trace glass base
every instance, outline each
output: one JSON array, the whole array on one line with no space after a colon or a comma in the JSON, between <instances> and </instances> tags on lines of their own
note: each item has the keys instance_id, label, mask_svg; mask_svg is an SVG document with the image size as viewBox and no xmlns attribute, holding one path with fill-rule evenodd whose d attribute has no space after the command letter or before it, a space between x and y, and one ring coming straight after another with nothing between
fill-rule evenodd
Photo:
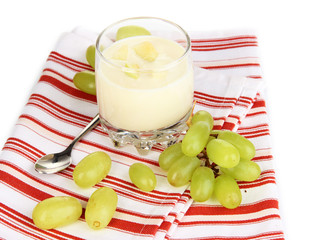
<instances>
[{"instance_id":1,"label":"glass base","mask_svg":"<svg viewBox=\"0 0 328 240\"><path fill-rule=\"evenodd\" d=\"M179 137L182 132L186 131L188 127L186 123L192 112L192 108L186 115L176 123L168 127L155 130L145 131L131 131L127 130L119 129L113 126L103 118L102 118L100 114L100 121L103 128L106 131L116 147L124 146L128 144L132 144L137 150L141 155L146 155L151 149L154 145L158 143L165 147L167 147L177 142Z\"/></svg>"}]
</instances>

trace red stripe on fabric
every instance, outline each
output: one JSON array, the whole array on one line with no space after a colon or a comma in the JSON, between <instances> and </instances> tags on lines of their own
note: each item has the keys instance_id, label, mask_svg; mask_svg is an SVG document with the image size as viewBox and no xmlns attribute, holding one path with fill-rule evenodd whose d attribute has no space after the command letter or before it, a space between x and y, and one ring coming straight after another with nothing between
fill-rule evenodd
<instances>
[{"instance_id":1,"label":"red stripe on fabric","mask_svg":"<svg viewBox=\"0 0 328 240\"><path fill-rule=\"evenodd\" d=\"M45 155L45 153L37 148L26 142L18 138L12 137L10 138L8 138L7 143L8 144L12 143L16 144L18 143L23 147L27 149L29 150L27 151L31 151L32 150L35 154L37 156L41 156Z\"/></svg>"},{"instance_id":2,"label":"red stripe on fabric","mask_svg":"<svg viewBox=\"0 0 328 240\"><path fill-rule=\"evenodd\" d=\"M42 237L32 233L28 230L24 230L26 229L19 227L15 222L14 224L8 221L3 218L0 218L0 223L1 223L14 230L21 233L22 234L29 237L34 237L32 238L37 239L43 240L45 239L42 235ZM1 213L1 208L0 211Z\"/></svg>"},{"instance_id":3,"label":"red stripe on fabric","mask_svg":"<svg viewBox=\"0 0 328 240\"><path fill-rule=\"evenodd\" d=\"M42 70L44 71L43 72L46 76L47 73L44 73L45 72L49 72L53 73L70 82L73 83L73 80L70 78L69 78L62 74L57 71L54 70L50 68L46 68Z\"/></svg>"},{"instance_id":4,"label":"red stripe on fabric","mask_svg":"<svg viewBox=\"0 0 328 240\"><path fill-rule=\"evenodd\" d=\"M62 106L50 99L40 94L32 94L30 98L30 100L34 99L41 102L46 104L61 113L65 114L66 116L70 116L75 118L76 119L86 122L86 123L90 122L93 118L86 115L80 114L80 113L69 109Z\"/></svg>"},{"instance_id":5,"label":"red stripe on fabric","mask_svg":"<svg viewBox=\"0 0 328 240\"><path fill-rule=\"evenodd\" d=\"M63 55L55 51L53 51L49 54L52 55L56 55L63 59L65 59L72 62L80 65L84 67L89 67L93 68L90 65L76 60Z\"/></svg>"},{"instance_id":6,"label":"red stripe on fabric","mask_svg":"<svg viewBox=\"0 0 328 240\"><path fill-rule=\"evenodd\" d=\"M253 135L259 135L263 133L269 133L269 129L258 129L260 130L255 130L247 132L244 132L241 134L240 135L247 137L245 136L249 137Z\"/></svg>"},{"instance_id":7,"label":"red stripe on fabric","mask_svg":"<svg viewBox=\"0 0 328 240\"><path fill-rule=\"evenodd\" d=\"M241 99L242 99L246 101L252 102L253 100L253 98L245 96L244 97L243 95L238 98Z\"/></svg>"},{"instance_id":8,"label":"red stripe on fabric","mask_svg":"<svg viewBox=\"0 0 328 240\"><path fill-rule=\"evenodd\" d=\"M6 165L7 166L24 175L28 178L42 185L55 190L62 193L66 195L72 196L83 201L88 201L88 198L87 198L82 195L80 195L62 188L58 187L47 182L41 180L35 177L26 171L13 164L12 163L0 160L0 164ZM41 201L47 198L52 197L52 195L35 188L32 186L25 183L24 182L24 186L21 186L15 182L16 177L11 175L11 174L6 173L6 177L3 181L9 184L15 188L19 190L24 192L30 196L36 199ZM26 188L32 188L30 189L26 189L29 192L25 192L25 187ZM27 193L29 193L34 193L31 195ZM17 181L22 181L18 179ZM9 180L7 181L4 180Z\"/></svg>"},{"instance_id":9,"label":"red stripe on fabric","mask_svg":"<svg viewBox=\"0 0 328 240\"><path fill-rule=\"evenodd\" d=\"M49 57L47 60L49 63L50 61L56 63L65 67L75 72L80 72L81 70L81 68L79 68L73 67L67 64L65 64L61 61L54 59L52 58L54 57Z\"/></svg>"},{"instance_id":10,"label":"red stripe on fabric","mask_svg":"<svg viewBox=\"0 0 328 240\"><path fill-rule=\"evenodd\" d=\"M236 106L241 107L248 109L250 105L251 104L246 105L248 104L243 104L239 102L238 103L237 101Z\"/></svg>"},{"instance_id":11,"label":"red stripe on fabric","mask_svg":"<svg viewBox=\"0 0 328 240\"><path fill-rule=\"evenodd\" d=\"M222 127L223 130L228 130L232 131L236 125L235 123L229 122L224 122L223 126Z\"/></svg>"},{"instance_id":12,"label":"red stripe on fabric","mask_svg":"<svg viewBox=\"0 0 328 240\"><path fill-rule=\"evenodd\" d=\"M253 102L251 98L250 100L248 99L239 98L237 102L237 104L243 105L241 104L243 103L248 105L245 106L248 106Z\"/></svg>"},{"instance_id":13,"label":"red stripe on fabric","mask_svg":"<svg viewBox=\"0 0 328 240\"><path fill-rule=\"evenodd\" d=\"M241 47L246 47L251 46L258 47L258 42L246 41L244 42L232 42L217 44L211 43L213 44L194 44L190 47L192 47L192 50L203 50L212 51L224 49L231 49Z\"/></svg>"},{"instance_id":14,"label":"red stripe on fabric","mask_svg":"<svg viewBox=\"0 0 328 240\"><path fill-rule=\"evenodd\" d=\"M266 111L257 111L259 112L248 113L247 112L246 117L252 117L258 115L266 115Z\"/></svg>"},{"instance_id":15,"label":"red stripe on fabric","mask_svg":"<svg viewBox=\"0 0 328 240\"><path fill-rule=\"evenodd\" d=\"M41 201L50 197L54 197L53 196L45 192L43 192L39 190L34 187L29 185L17 178L8 173L1 170L0 171L0 180L8 184L14 188L19 190L29 196L40 201Z\"/></svg>"},{"instance_id":16,"label":"red stripe on fabric","mask_svg":"<svg viewBox=\"0 0 328 240\"><path fill-rule=\"evenodd\" d=\"M256 79L262 79L262 76L256 75L250 75L246 77Z\"/></svg>"},{"instance_id":17,"label":"red stripe on fabric","mask_svg":"<svg viewBox=\"0 0 328 240\"><path fill-rule=\"evenodd\" d=\"M83 124L78 123L77 121L71 120L68 119L67 115L63 117L57 113L52 109L49 109L39 104L37 104L32 102L28 102L27 105L30 105L40 109L52 116L63 122L68 123L74 126L81 127L79 128L83 128L89 123L87 122ZM91 130L94 132L96 132L104 136L107 136L107 133L102 130L102 128L95 128Z\"/></svg>"},{"instance_id":18,"label":"red stripe on fabric","mask_svg":"<svg viewBox=\"0 0 328 240\"><path fill-rule=\"evenodd\" d=\"M274 180L268 179L270 180L268 180L261 182L254 183L252 182L248 183L247 186L241 185L240 183L239 188L242 189L246 189L258 187L269 184L276 184L276 181Z\"/></svg>"},{"instance_id":19,"label":"red stripe on fabric","mask_svg":"<svg viewBox=\"0 0 328 240\"><path fill-rule=\"evenodd\" d=\"M170 228L172 225L172 223L168 221L163 221L160 226L159 225L158 231L163 231L167 232Z\"/></svg>"},{"instance_id":20,"label":"red stripe on fabric","mask_svg":"<svg viewBox=\"0 0 328 240\"><path fill-rule=\"evenodd\" d=\"M268 174L275 174L275 171L273 169L270 169L262 171L261 175ZM252 159L252 161L253 161L253 160Z\"/></svg>"},{"instance_id":21,"label":"red stripe on fabric","mask_svg":"<svg viewBox=\"0 0 328 240\"><path fill-rule=\"evenodd\" d=\"M75 126L82 127L84 128L92 119L92 117L87 116L71 110L64 107L58 104L46 97L42 95L38 94L33 94L30 98L28 103L26 104L28 105L32 105L43 110L56 118ZM102 135L106 135L107 137L107 133L100 127L95 127L92 131L96 132ZM58 113L65 115L63 116L65 117L61 117ZM77 120L84 122L82 123L78 123ZM45 105L38 104L38 102L39 102ZM69 120L69 118L75 119L73 120Z\"/></svg>"},{"instance_id":22,"label":"red stripe on fabric","mask_svg":"<svg viewBox=\"0 0 328 240\"><path fill-rule=\"evenodd\" d=\"M75 63L69 60L57 57L56 55L49 55L48 60L49 61L53 59L57 60L58 61L64 65L68 64L69 65L77 67L81 69L80 71L85 70L94 71L94 69L90 66L84 66L78 63L78 64Z\"/></svg>"},{"instance_id":23,"label":"red stripe on fabric","mask_svg":"<svg viewBox=\"0 0 328 240\"><path fill-rule=\"evenodd\" d=\"M237 40L250 38L252 39L256 39L258 38L254 35L242 35L238 36L229 37L219 38L203 39L192 39L191 42L194 43L204 43L209 42L207 43L214 42L230 41Z\"/></svg>"},{"instance_id":24,"label":"red stripe on fabric","mask_svg":"<svg viewBox=\"0 0 328 240\"><path fill-rule=\"evenodd\" d=\"M181 226L188 226L207 225L216 225L220 224L235 225L240 225L244 224L257 223L266 221L274 219L280 219L280 216L277 214L272 214L268 215L256 218L243 220L220 220L202 221L193 221L183 222L179 222L177 223Z\"/></svg>"},{"instance_id":25,"label":"red stripe on fabric","mask_svg":"<svg viewBox=\"0 0 328 240\"><path fill-rule=\"evenodd\" d=\"M4 150L8 150L14 152L15 152L28 159L32 162L35 162L35 158L20 150L19 150L16 148L8 146L6 146L2 149Z\"/></svg>"},{"instance_id":26,"label":"red stripe on fabric","mask_svg":"<svg viewBox=\"0 0 328 240\"><path fill-rule=\"evenodd\" d=\"M222 206L197 205L197 204L193 205L192 204L186 213L186 216L201 215L230 215L243 214L252 213L260 211L267 209L272 208L278 209L278 201L275 199L266 199L268 200L263 200L263 201L245 205L241 204L238 208L232 209L228 209Z\"/></svg>"},{"instance_id":27,"label":"red stripe on fabric","mask_svg":"<svg viewBox=\"0 0 328 240\"><path fill-rule=\"evenodd\" d=\"M23 114L18 118L22 119L24 118L29 120L37 124L45 129L62 137L66 138L73 141L74 137L64 133L58 131L41 122L41 121L37 119L32 116L24 114Z\"/></svg>"},{"instance_id":28,"label":"red stripe on fabric","mask_svg":"<svg viewBox=\"0 0 328 240\"><path fill-rule=\"evenodd\" d=\"M257 44L257 41L246 40L242 40L242 41L229 41L222 42L224 41L218 42L214 42L200 43L192 42L192 47L200 48L203 47L215 47L226 46L246 44Z\"/></svg>"},{"instance_id":29,"label":"red stripe on fabric","mask_svg":"<svg viewBox=\"0 0 328 240\"><path fill-rule=\"evenodd\" d=\"M202 240L265 240L263 239L272 240L285 240L284 235L282 231L277 231L273 232L267 232L254 235L246 236L228 237L224 236L224 237L220 236L208 237L204 237L192 238L189 240L193 239ZM176 240L184 240L186 239L173 238ZM166 238L169 239L169 238L170 237Z\"/></svg>"},{"instance_id":30,"label":"red stripe on fabric","mask_svg":"<svg viewBox=\"0 0 328 240\"><path fill-rule=\"evenodd\" d=\"M205 107L216 109L221 108L219 109L228 108L233 108L234 104L225 105L223 104L213 104L202 100L197 98L195 98L196 102L196 105L207 106Z\"/></svg>"},{"instance_id":31,"label":"red stripe on fabric","mask_svg":"<svg viewBox=\"0 0 328 240\"><path fill-rule=\"evenodd\" d=\"M89 101L93 103L96 103L96 96L85 93L80 90L73 88L66 84L53 77L46 75L42 75L39 81L42 82L44 82L50 84L56 88L62 91L75 98L77 98Z\"/></svg>"},{"instance_id":32,"label":"red stripe on fabric","mask_svg":"<svg viewBox=\"0 0 328 240\"><path fill-rule=\"evenodd\" d=\"M111 228L112 228L129 232L137 234L143 236L141 235L148 236L154 236L159 226L151 224L147 225L146 225L134 222L130 222L120 219L114 218L110 221L109 226Z\"/></svg>"},{"instance_id":33,"label":"red stripe on fabric","mask_svg":"<svg viewBox=\"0 0 328 240\"><path fill-rule=\"evenodd\" d=\"M251 135L244 135L247 139L248 137L248 139L261 137L270 135L269 131L259 134Z\"/></svg>"},{"instance_id":34,"label":"red stripe on fabric","mask_svg":"<svg viewBox=\"0 0 328 240\"><path fill-rule=\"evenodd\" d=\"M198 91L194 91L194 94L196 94L211 98L224 101L231 101L236 102L237 100L237 98L227 97L222 97L214 95L209 94L202 92Z\"/></svg>"},{"instance_id":35,"label":"red stripe on fabric","mask_svg":"<svg viewBox=\"0 0 328 240\"><path fill-rule=\"evenodd\" d=\"M139 212L134 212L123 209L119 208L121 209L115 210L129 215L131 215L136 216L142 218L149 219L149 218L153 219L157 219L164 220L165 216L161 215L154 215L148 216L150 215L143 214Z\"/></svg>"},{"instance_id":36,"label":"red stripe on fabric","mask_svg":"<svg viewBox=\"0 0 328 240\"><path fill-rule=\"evenodd\" d=\"M261 100L257 99L254 103L252 107L252 108L265 107L266 107L265 101L263 100Z\"/></svg>"},{"instance_id":37,"label":"red stripe on fabric","mask_svg":"<svg viewBox=\"0 0 328 240\"><path fill-rule=\"evenodd\" d=\"M231 68L248 67L258 67L261 65L257 63L240 63L242 64L238 64L224 65L209 66L205 66L202 68L209 69L218 69Z\"/></svg>"},{"instance_id":38,"label":"red stripe on fabric","mask_svg":"<svg viewBox=\"0 0 328 240\"><path fill-rule=\"evenodd\" d=\"M260 177L257 179L251 182L242 181L238 181L238 185L243 188L249 188L255 186L253 185L258 186L260 186L257 184L263 185L263 184L268 182L269 181L274 181L275 183L275 177L273 176L267 176L263 175L263 172Z\"/></svg>"},{"instance_id":39,"label":"red stripe on fabric","mask_svg":"<svg viewBox=\"0 0 328 240\"><path fill-rule=\"evenodd\" d=\"M238 45L222 47L210 48L204 48L192 47L192 51L209 51L224 50L237 48L252 47L256 47L259 45L255 44L245 44L241 45Z\"/></svg>"},{"instance_id":40,"label":"red stripe on fabric","mask_svg":"<svg viewBox=\"0 0 328 240\"><path fill-rule=\"evenodd\" d=\"M265 124L261 124L253 125L249 127L239 127L237 131L240 135L241 133L241 135L245 133L246 134L248 133L243 131L251 130L250 131L253 129L258 128L268 128L269 126L266 122Z\"/></svg>"},{"instance_id":41,"label":"red stripe on fabric","mask_svg":"<svg viewBox=\"0 0 328 240\"><path fill-rule=\"evenodd\" d=\"M194 93L194 98L195 98L208 101L210 102L222 104L236 104L237 100L238 99L230 100L225 99L223 100L216 100L215 98L205 97L201 95L196 93L195 91Z\"/></svg>"},{"instance_id":42,"label":"red stripe on fabric","mask_svg":"<svg viewBox=\"0 0 328 240\"><path fill-rule=\"evenodd\" d=\"M222 125L214 125L212 130L221 130L222 129Z\"/></svg>"},{"instance_id":43,"label":"red stripe on fabric","mask_svg":"<svg viewBox=\"0 0 328 240\"><path fill-rule=\"evenodd\" d=\"M273 156L271 155L267 155L265 156L254 157L252 160L253 161L266 161L274 159L273 158Z\"/></svg>"}]
</instances>

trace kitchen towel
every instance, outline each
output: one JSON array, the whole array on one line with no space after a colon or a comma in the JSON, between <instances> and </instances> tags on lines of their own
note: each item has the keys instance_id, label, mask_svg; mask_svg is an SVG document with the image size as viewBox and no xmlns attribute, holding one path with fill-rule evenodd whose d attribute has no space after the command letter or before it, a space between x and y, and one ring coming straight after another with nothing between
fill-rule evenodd
<instances>
[{"instance_id":1,"label":"kitchen towel","mask_svg":"<svg viewBox=\"0 0 328 240\"><path fill-rule=\"evenodd\" d=\"M71 78L78 72L84 70L92 70L85 60L85 50L90 44L94 44L97 34L82 28L78 28L73 31L62 35L53 51L49 55L40 78L34 87L31 95L15 126L14 131L6 143L0 155L0 237L7 239L136 239L190 238L182 235L187 230L192 237L195 230L201 238L221 236L219 230L207 234L203 229L222 226L219 220L212 224L212 218L225 219L225 215L238 219L247 215L207 210L221 208L210 201L203 204L192 203L187 186L179 188L171 187L167 182L164 171L159 168L157 160L163 148L157 144L147 156L140 156L133 147L115 148L103 130L99 126L89 133L75 146L72 154L73 164L62 172L51 175L42 175L34 171L33 165L36 159L45 154L60 151L66 146L97 113L96 98L75 88ZM192 43L193 56L195 67L195 96L196 104L195 111L202 109L209 111L215 117L215 128L237 130L240 124L246 121L259 100L258 92L262 83L261 74L257 54L257 41L255 35L236 33L225 36L213 32L213 35L194 35ZM88 228L83 217L74 224L56 229L45 231L35 227L31 218L32 210L38 202L52 196L70 195L77 198L84 208L93 191L102 186L112 187L117 193L119 198L117 210L110 224L104 230L94 231ZM101 183L90 189L81 189L72 181L72 172L77 163L87 154L99 150L107 152L113 161L110 173ZM156 175L158 184L155 190L149 193L138 190L129 180L128 167L135 162L141 162L151 167ZM270 181L269 185L273 190L267 191L268 196L261 194L261 189L267 184L259 184L254 194L247 194L248 198L239 209L253 204L258 194L264 199L270 198L277 205L276 185ZM270 222L268 207L260 211L256 208L248 207L249 211L268 224L276 232L281 231L281 226ZM268 230L255 221L253 225L247 224L242 229L241 236L256 236ZM191 216L198 216L195 209L207 209L197 225L202 232L194 228ZM224 231L224 238L234 238L233 232ZM261 159L262 150L260 145L257 149L257 158ZM270 167L262 165L262 177ZM252 132L254 127L246 125L246 137L248 127ZM269 173L274 181L274 170Z\"/></svg>"}]
</instances>

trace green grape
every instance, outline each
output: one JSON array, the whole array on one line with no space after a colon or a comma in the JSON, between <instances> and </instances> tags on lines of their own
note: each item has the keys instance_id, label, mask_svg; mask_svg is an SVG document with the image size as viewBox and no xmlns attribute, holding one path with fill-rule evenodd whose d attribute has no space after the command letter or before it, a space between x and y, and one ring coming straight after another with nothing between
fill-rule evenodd
<instances>
[{"instance_id":1,"label":"green grape","mask_svg":"<svg viewBox=\"0 0 328 240\"><path fill-rule=\"evenodd\" d=\"M230 143L235 146L238 150L240 154L240 157L241 159L250 160L255 156L256 150L255 152L255 147L251 141L237 133L230 131L218 131L218 137L216 138L224 140Z\"/></svg>"},{"instance_id":2,"label":"green grape","mask_svg":"<svg viewBox=\"0 0 328 240\"><path fill-rule=\"evenodd\" d=\"M192 157L184 156L183 154L183 156L173 163L168 172L167 177L168 182L173 186L178 187L186 185L191 179L192 175L196 168L200 166L200 160L196 157Z\"/></svg>"},{"instance_id":3,"label":"green grape","mask_svg":"<svg viewBox=\"0 0 328 240\"><path fill-rule=\"evenodd\" d=\"M229 209L233 209L237 207L241 204L242 198L241 192L239 187L237 183L231 176L224 174L222 174L215 179L214 187L214 191L213 193L216 198L223 206Z\"/></svg>"},{"instance_id":4,"label":"green grape","mask_svg":"<svg viewBox=\"0 0 328 240\"><path fill-rule=\"evenodd\" d=\"M111 158L104 152L98 151L88 155L79 162L74 169L73 174L73 178L76 184L82 188L86 188L91 187L95 185L105 178L109 172L111 167Z\"/></svg>"},{"instance_id":5,"label":"green grape","mask_svg":"<svg viewBox=\"0 0 328 240\"><path fill-rule=\"evenodd\" d=\"M86 58L89 64L94 68L95 68L95 56L96 50L95 45L90 45L87 49L86 54Z\"/></svg>"},{"instance_id":6,"label":"green grape","mask_svg":"<svg viewBox=\"0 0 328 240\"><path fill-rule=\"evenodd\" d=\"M146 29L142 27L133 25L127 25L129 26L125 26L118 29L116 36L116 40L118 40L129 37L145 35L151 35L149 31Z\"/></svg>"},{"instance_id":7,"label":"green grape","mask_svg":"<svg viewBox=\"0 0 328 240\"><path fill-rule=\"evenodd\" d=\"M191 125L183 139L181 148L183 153L188 156L196 156L203 150L207 143L209 137L210 131L209 124L203 121L199 121L194 124Z\"/></svg>"},{"instance_id":8,"label":"green grape","mask_svg":"<svg viewBox=\"0 0 328 240\"><path fill-rule=\"evenodd\" d=\"M215 163L221 167L230 168L236 166L239 162L240 160L240 156L238 150L231 144L223 140L219 139L214 139L208 143L206 148L207 154L210 160L211 160Z\"/></svg>"},{"instance_id":9,"label":"green grape","mask_svg":"<svg viewBox=\"0 0 328 240\"><path fill-rule=\"evenodd\" d=\"M193 115L191 122L193 123L191 124L195 124L196 122L203 121L208 123L210 127L210 130L212 130L214 122L213 118L210 113L206 112L208 111L201 110L197 112Z\"/></svg>"},{"instance_id":10,"label":"green grape","mask_svg":"<svg viewBox=\"0 0 328 240\"><path fill-rule=\"evenodd\" d=\"M160 155L159 158L159 163L160 167L164 170L168 170L173 163L180 157L184 155L183 154L181 148L181 141L180 143L174 144L165 149Z\"/></svg>"},{"instance_id":11,"label":"green grape","mask_svg":"<svg viewBox=\"0 0 328 240\"><path fill-rule=\"evenodd\" d=\"M84 92L92 95L96 95L96 94L95 73L90 71L83 71L76 73L73 78L73 82L75 86L79 89Z\"/></svg>"},{"instance_id":12,"label":"green grape","mask_svg":"<svg viewBox=\"0 0 328 240\"><path fill-rule=\"evenodd\" d=\"M258 164L252 161L241 159L238 165L232 168L220 168L221 171L231 176L235 179L237 180L246 181L250 182L255 180L260 176L261 172L261 170Z\"/></svg>"},{"instance_id":13,"label":"green grape","mask_svg":"<svg viewBox=\"0 0 328 240\"><path fill-rule=\"evenodd\" d=\"M129 171L129 176L133 184L137 186L140 189L144 191L151 191L155 189L157 182L156 177L153 171L149 167L144 164L140 163L135 163L130 166Z\"/></svg>"},{"instance_id":14,"label":"green grape","mask_svg":"<svg viewBox=\"0 0 328 240\"><path fill-rule=\"evenodd\" d=\"M85 216L86 221L89 227L95 230L101 229L107 226L111 220L115 212L117 205L118 198L116 192L112 189L108 187L103 187L98 189L93 193L89 199L86 207Z\"/></svg>"},{"instance_id":15,"label":"green grape","mask_svg":"<svg viewBox=\"0 0 328 240\"><path fill-rule=\"evenodd\" d=\"M191 183L190 193L193 200L200 202L203 202L209 199L212 195L214 188L214 182L215 178L212 169L211 169L207 167L198 167L194 172L192 176Z\"/></svg>"},{"instance_id":16,"label":"green grape","mask_svg":"<svg viewBox=\"0 0 328 240\"><path fill-rule=\"evenodd\" d=\"M68 196L59 196L57 197L52 197L44 200L37 204L33 210L32 214L32 218L34 223L38 228L46 230L51 229L70 224L78 220L82 213L82 207L80 202L76 199L72 197Z\"/></svg>"}]
</instances>

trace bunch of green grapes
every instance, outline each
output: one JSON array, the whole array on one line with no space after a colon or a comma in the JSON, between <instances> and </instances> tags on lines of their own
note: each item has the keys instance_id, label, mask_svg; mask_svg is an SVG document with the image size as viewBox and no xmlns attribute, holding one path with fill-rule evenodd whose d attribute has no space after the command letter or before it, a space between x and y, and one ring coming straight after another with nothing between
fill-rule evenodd
<instances>
[{"instance_id":1,"label":"bunch of green grapes","mask_svg":"<svg viewBox=\"0 0 328 240\"><path fill-rule=\"evenodd\" d=\"M190 182L190 193L193 200L200 202L208 200L212 195L225 207L231 209L238 207L241 204L242 198L240 189L236 181L253 181L257 179L261 172L260 166L251 160L255 155L255 148L251 141L240 135L231 131L213 130L213 118L207 111L199 111L192 117L190 127L187 132L182 141L170 146L161 153L159 157L159 164L162 169L167 171L167 179L170 184L177 187L184 186Z\"/></svg>"}]
</instances>

